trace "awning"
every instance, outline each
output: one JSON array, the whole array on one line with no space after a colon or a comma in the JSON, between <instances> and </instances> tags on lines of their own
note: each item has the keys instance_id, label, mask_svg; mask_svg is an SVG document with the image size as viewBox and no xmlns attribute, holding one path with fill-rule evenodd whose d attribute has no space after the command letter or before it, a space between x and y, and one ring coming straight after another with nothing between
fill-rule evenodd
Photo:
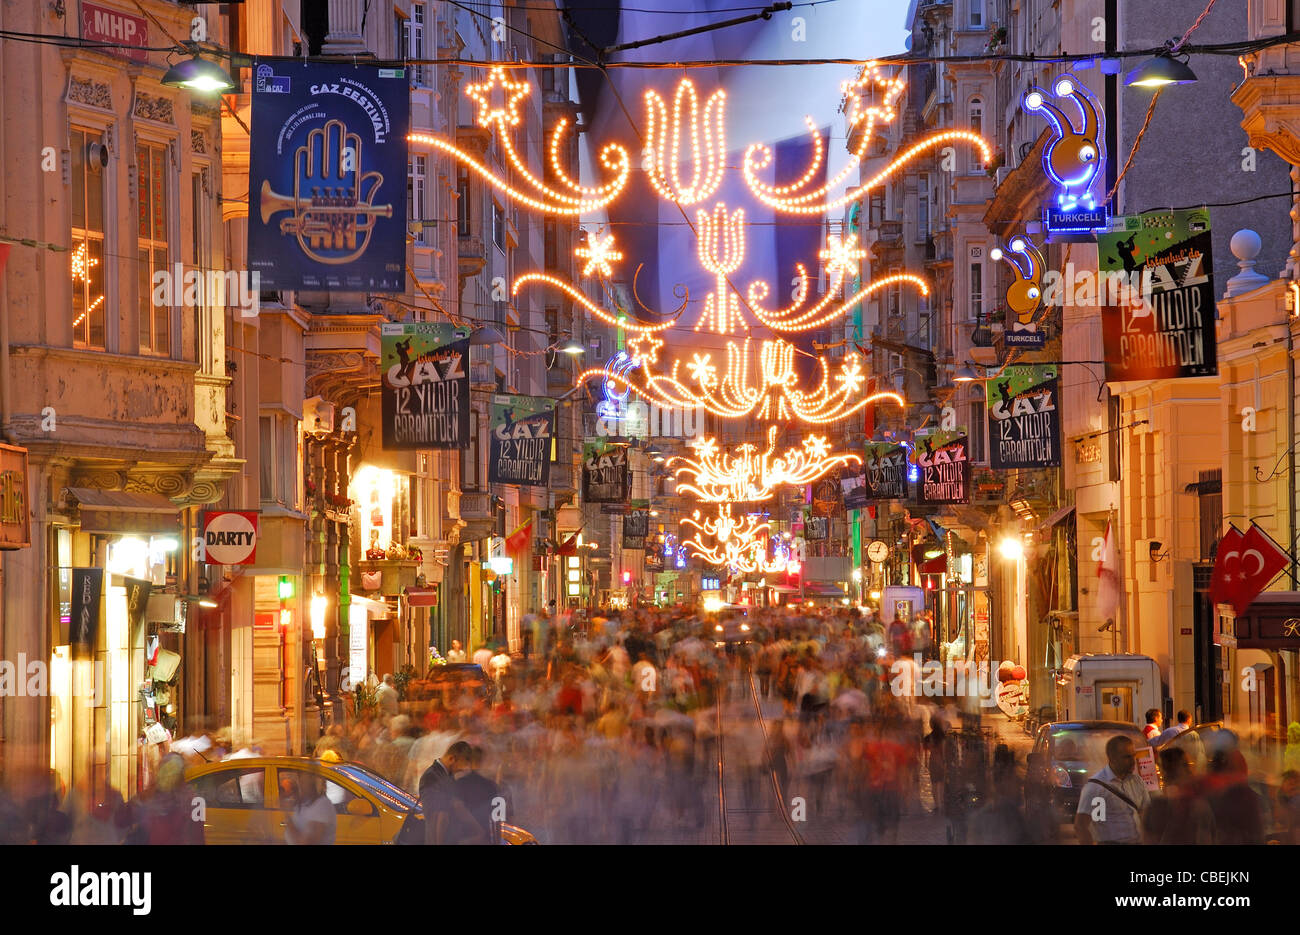
<instances>
[{"instance_id":1,"label":"awning","mask_svg":"<svg viewBox=\"0 0 1300 935\"><path fill-rule=\"evenodd\" d=\"M1075 505L1072 504L1058 509L1048 516L1038 527L1038 531L1041 532L1052 528L1064 520L1075 511Z\"/></svg>"},{"instance_id":2,"label":"awning","mask_svg":"<svg viewBox=\"0 0 1300 935\"><path fill-rule=\"evenodd\" d=\"M947 571L947 559L946 555L940 555L932 559L927 560L921 563L918 571L922 574L945 574Z\"/></svg>"},{"instance_id":3,"label":"awning","mask_svg":"<svg viewBox=\"0 0 1300 935\"><path fill-rule=\"evenodd\" d=\"M844 588L837 584L831 582L809 581L803 585L803 594L807 597L842 597L847 596Z\"/></svg>"},{"instance_id":4,"label":"awning","mask_svg":"<svg viewBox=\"0 0 1300 935\"><path fill-rule=\"evenodd\" d=\"M76 487L68 487L63 490L77 504L81 531L97 533L174 534L179 531L179 507L166 498L155 494Z\"/></svg>"},{"instance_id":5,"label":"awning","mask_svg":"<svg viewBox=\"0 0 1300 935\"><path fill-rule=\"evenodd\" d=\"M1237 648L1244 649L1277 650L1283 649L1300 650L1300 592L1290 591L1272 591L1259 594L1245 611L1230 622L1231 636L1235 638ZM1224 626L1228 625L1225 617Z\"/></svg>"},{"instance_id":6,"label":"awning","mask_svg":"<svg viewBox=\"0 0 1300 935\"><path fill-rule=\"evenodd\" d=\"M353 594L349 596L351 603L365 608L367 612L368 618L374 620L387 618L390 613L390 607L386 602L374 600Z\"/></svg>"},{"instance_id":7,"label":"awning","mask_svg":"<svg viewBox=\"0 0 1300 935\"><path fill-rule=\"evenodd\" d=\"M409 605L415 607L435 606L438 601L438 587L409 587L404 590Z\"/></svg>"}]
</instances>

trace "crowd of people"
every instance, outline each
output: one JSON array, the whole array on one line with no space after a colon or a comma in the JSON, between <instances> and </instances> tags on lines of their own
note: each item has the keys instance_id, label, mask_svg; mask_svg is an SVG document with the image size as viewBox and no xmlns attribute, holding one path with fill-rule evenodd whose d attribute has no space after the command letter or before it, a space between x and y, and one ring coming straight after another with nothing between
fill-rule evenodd
<instances>
[{"instance_id":1,"label":"crowd of people","mask_svg":"<svg viewBox=\"0 0 1300 935\"><path fill-rule=\"evenodd\" d=\"M420 799L428 844L499 842L503 823L524 827L545 843L666 843L716 840L719 745L729 778L725 791L741 815L738 832L794 826L810 839L879 844L913 840L908 827L941 827L953 843L1051 843L1069 835L1049 771L994 733L978 712L958 698L930 698L899 690L896 661L939 654L929 621L883 623L854 609L802 613L785 609L750 612L742 639L735 622L685 609L651 608L594 617L580 629L560 615L530 614L523 653L512 657L500 648L451 646L446 661L481 663L483 679L432 680L435 688L420 697L387 674L374 687L375 704L365 714L326 729L311 752L325 762L360 762ZM1163 791L1152 795L1134 771L1132 741L1119 737L1106 747L1107 763L1081 793L1074 833L1082 843L1239 843L1263 841L1271 825L1294 840L1300 817L1300 727L1294 724L1273 809L1265 809L1247 783L1242 755L1226 742L1209 757L1205 776L1176 751L1162 751ZM32 788L0 792L0 841L196 844L203 832L188 816L183 774L187 765L261 753L258 746L236 742L227 731L178 739L158 766L151 789L128 802L120 796ZM295 808L284 833L287 843L330 843L334 838L334 811L319 788L291 790ZM1164 731L1157 717L1148 718L1153 742L1188 728L1189 717L1179 711L1179 723Z\"/></svg>"}]
</instances>

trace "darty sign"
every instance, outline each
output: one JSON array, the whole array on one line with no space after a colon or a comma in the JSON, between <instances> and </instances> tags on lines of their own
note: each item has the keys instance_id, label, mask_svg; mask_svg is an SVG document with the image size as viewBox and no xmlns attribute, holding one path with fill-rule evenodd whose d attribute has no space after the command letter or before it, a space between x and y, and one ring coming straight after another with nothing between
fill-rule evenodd
<instances>
[{"instance_id":1,"label":"darty sign","mask_svg":"<svg viewBox=\"0 0 1300 935\"><path fill-rule=\"evenodd\" d=\"M203 562L210 564L233 565L254 564L258 532L258 513L242 511L204 512L203 527L204 555Z\"/></svg>"},{"instance_id":2,"label":"darty sign","mask_svg":"<svg viewBox=\"0 0 1300 935\"><path fill-rule=\"evenodd\" d=\"M145 17L130 14L83 0L81 4L81 38L101 42L142 47L134 49L102 49L108 54L115 54L140 62L147 62L148 54L145 48L148 44L148 24Z\"/></svg>"}]
</instances>

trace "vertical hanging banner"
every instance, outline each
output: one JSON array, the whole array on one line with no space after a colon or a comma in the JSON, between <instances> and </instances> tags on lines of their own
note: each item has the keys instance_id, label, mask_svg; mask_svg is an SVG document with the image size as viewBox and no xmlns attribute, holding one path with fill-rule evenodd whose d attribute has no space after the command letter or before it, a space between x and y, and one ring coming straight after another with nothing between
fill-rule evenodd
<instances>
[{"instance_id":1,"label":"vertical hanging banner","mask_svg":"<svg viewBox=\"0 0 1300 935\"><path fill-rule=\"evenodd\" d=\"M866 462L855 466L847 465L842 468L840 474L840 482L844 508L848 510L863 509L867 506Z\"/></svg>"},{"instance_id":2,"label":"vertical hanging banner","mask_svg":"<svg viewBox=\"0 0 1300 935\"><path fill-rule=\"evenodd\" d=\"M104 572L102 568L89 567L72 569L72 593L70 605L70 628L69 639L72 649L73 658L88 658L94 651L100 627L100 602L102 593Z\"/></svg>"},{"instance_id":3,"label":"vertical hanging banner","mask_svg":"<svg viewBox=\"0 0 1300 935\"><path fill-rule=\"evenodd\" d=\"M466 449L469 445L470 399L469 372L469 329L434 323L389 323L381 326L382 385L381 389L382 447L387 450L434 449Z\"/></svg>"},{"instance_id":4,"label":"vertical hanging banner","mask_svg":"<svg viewBox=\"0 0 1300 935\"><path fill-rule=\"evenodd\" d=\"M584 442L582 486L584 503L619 503L630 497L630 480L628 468L628 449L624 446Z\"/></svg>"},{"instance_id":5,"label":"vertical hanging banner","mask_svg":"<svg viewBox=\"0 0 1300 935\"><path fill-rule=\"evenodd\" d=\"M829 517L841 514L843 510L843 494L840 483L841 473L840 468L835 468L812 484L812 515Z\"/></svg>"},{"instance_id":6,"label":"vertical hanging banner","mask_svg":"<svg viewBox=\"0 0 1300 935\"><path fill-rule=\"evenodd\" d=\"M1216 318L1209 211L1198 209L1113 218L1112 230L1097 235L1099 271L1109 297L1102 310L1107 382L1211 376L1217 374Z\"/></svg>"},{"instance_id":7,"label":"vertical hanging banner","mask_svg":"<svg viewBox=\"0 0 1300 935\"><path fill-rule=\"evenodd\" d=\"M961 504L969 502L970 490L970 463L967 456L967 432L963 429L952 431L935 429L916 431L915 436L916 460L921 472L917 498L919 503L950 504Z\"/></svg>"},{"instance_id":8,"label":"vertical hanging banner","mask_svg":"<svg viewBox=\"0 0 1300 935\"><path fill-rule=\"evenodd\" d=\"M908 495L908 456L905 447L894 442L870 442L866 445L864 462L866 498L873 501L905 499Z\"/></svg>"},{"instance_id":9,"label":"vertical hanging banner","mask_svg":"<svg viewBox=\"0 0 1300 935\"><path fill-rule=\"evenodd\" d=\"M547 398L501 394L493 397L489 474L490 483L545 487L549 483L550 465L555 416L554 401Z\"/></svg>"},{"instance_id":10,"label":"vertical hanging banner","mask_svg":"<svg viewBox=\"0 0 1300 935\"><path fill-rule=\"evenodd\" d=\"M622 547L626 549L644 549L649 531L649 508L633 508L623 517Z\"/></svg>"},{"instance_id":11,"label":"vertical hanging banner","mask_svg":"<svg viewBox=\"0 0 1300 935\"><path fill-rule=\"evenodd\" d=\"M409 82L404 70L353 64L328 64L254 61L253 75L248 231L249 271L259 273L261 289L401 291L405 286Z\"/></svg>"},{"instance_id":12,"label":"vertical hanging banner","mask_svg":"<svg viewBox=\"0 0 1300 935\"><path fill-rule=\"evenodd\" d=\"M1059 371L1052 365L1017 365L1005 368L999 375L986 381L986 393L989 433L991 441L990 464L996 469L1059 467L1061 463L1061 425L1059 408Z\"/></svg>"}]
</instances>

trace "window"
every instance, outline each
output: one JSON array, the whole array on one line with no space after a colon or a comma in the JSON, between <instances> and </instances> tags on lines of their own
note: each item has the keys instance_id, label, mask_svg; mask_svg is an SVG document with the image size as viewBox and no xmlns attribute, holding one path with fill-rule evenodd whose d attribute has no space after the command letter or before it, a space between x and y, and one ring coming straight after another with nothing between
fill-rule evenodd
<instances>
[{"instance_id":1,"label":"window","mask_svg":"<svg viewBox=\"0 0 1300 935\"><path fill-rule=\"evenodd\" d=\"M168 158L166 145L137 144L136 154L138 217L137 216L140 347L140 352L165 356L170 355L171 307L153 303L155 273L169 274L167 221L170 201L167 164Z\"/></svg>"},{"instance_id":2,"label":"window","mask_svg":"<svg viewBox=\"0 0 1300 935\"><path fill-rule=\"evenodd\" d=\"M462 477L464 490L476 491L481 489L479 459L479 448L480 440L478 419L471 414L469 425L469 447L463 452L462 469Z\"/></svg>"},{"instance_id":3,"label":"window","mask_svg":"<svg viewBox=\"0 0 1300 935\"><path fill-rule=\"evenodd\" d=\"M280 767L276 770L279 790L279 809L287 811L297 807L307 787L304 781L307 771ZM360 797L341 785L329 779L323 779L324 793L339 815L348 814L348 806L351 801Z\"/></svg>"},{"instance_id":4,"label":"window","mask_svg":"<svg viewBox=\"0 0 1300 935\"><path fill-rule=\"evenodd\" d=\"M470 212L470 182L463 169L457 181L457 228L459 237L469 237L471 233Z\"/></svg>"},{"instance_id":5,"label":"window","mask_svg":"<svg viewBox=\"0 0 1300 935\"><path fill-rule=\"evenodd\" d=\"M260 809L265 807L265 770L260 767L241 770L223 770L198 778L189 784L193 794L201 798L210 808L235 809Z\"/></svg>"},{"instance_id":6,"label":"window","mask_svg":"<svg viewBox=\"0 0 1300 935\"><path fill-rule=\"evenodd\" d=\"M984 28L984 0L968 0L969 4L970 18L969 25L973 28Z\"/></svg>"},{"instance_id":7,"label":"window","mask_svg":"<svg viewBox=\"0 0 1300 935\"><path fill-rule=\"evenodd\" d=\"M983 301L982 262L971 262L970 267L970 305L971 317L977 322L982 319L983 311Z\"/></svg>"},{"instance_id":8,"label":"window","mask_svg":"<svg viewBox=\"0 0 1300 935\"><path fill-rule=\"evenodd\" d=\"M414 243L421 245L425 244L426 197L426 183L427 157L423 155L410 156L408 176L408 218L414 230Z\"/></svg>"},{"instance_id":9,"label":"window","mask_svg":"<svg viewBox=\"0 0 1300 935\"><path fill-rule=\"evenodd\" d=\"M260 498L264 501L276 502L288 509L297 509L300 467L298 452L298 421L285 413L263 414L259 421Z\"/></svg>"},{"instance_id":10,"label":"window","mask_svg":"<svg viewBox=\"0 0 1300 935\"><path fill-rule=\"evenodd\" d=\"M901 282L889 287L888 298L888 314L891 318L902 314L902 289ZM896 266L891 266L888 271L888 276L892 277L901 274L901 269Z\"/></svg>"},{"instance_id":11,"label":"window","mask_svg":"<svg viewBox=\"0 0 1300 935\"><path fill-rule=\"evenodd\" d=\"M104 179L100 164L90 153L90 146L103 147L100 135L92 130L73 128L70 135L72 191L71 229L70 233L71 263L70 268L73 296L72 314L74 346L101 349L105 349L104 216Z\"/></svg>"},{"instance_id":12,"label":"window","mask_svg":"<svg viewBox=\"0 0 1300 935\"><path fill-rule=\"evenodd\" d=\"M917 242L924 242L930 237L930 205L929 178L928 174L922 173L918 177Z\"/></svg>"},{"instance_id":13,"label":"window","mask_svg":"<svg viewBox=\"0 0 1300 935\"><path fill-rule=\"evenodd\" d=\"M983 134L983 123L982 119L983 109L982 100L978 97L971 99L968 109L968 127L971 132L978 134ZM985 168L978 148L971 148L970 163L969 163L971 171L981 171Z\"/></svg>"},{"instance_id":14,"label":"window","mask_svg":"<svg viewBox=\"0 0 1300 935\"><path fill-rule=\"evenodd\" d=\"M555 77L556 69L543 67L539 73L539 78L542 91L546 93L555 91ZM556 56L550 55L542 55L543 61L554 61Z\"/></svg>"},{"instance_id":15,"label":"window","mask_svg":"<svg viewBox=\"0 0 1300 935\"><path fill-rule=\"evenodd\" d=\"M548 344L554 344L559 340L560 334L560 326L559 317L560 311L558 307L546 307L545 312L548 340Z\"/></svg>"},{"instance_id":16,"label":"window","mask_svg":"<svg viewBox=\"0 0 1300 935\"><path fill-rule=\"evenodd\" d=\"M558 268L557 226L554 218L546 218L544 222L544 267L549 270Z\"/></svg>"},{"instance_id":17,"label":"window","mask_svg":"<svg viewBox=\"0 0 1300 935\"><path fill-rule=\"evenodd\" d=\"M409 19L403 22L403 30L405 34L405 45L410 59L425 59L424 27L425 23L425 4L413 2L411 6L411 14ZM414 64L411 68L411 76L412 86L423 88L426 84L426 66Z\"/></svg>"},{"instance_id":18,"label":"window","mask_svg":"<svg viewBox=\"0 0 1300 935\"><path fill-rule=\"evenodd\" d=\"M968 442L971 462L980 463L986 461L985 446L987 417L985 403L983 399L975 398L970 403L969 408L968 431Z\"/></svg>"},{"instance_id":19,"label":"window","mask_svg":"<svg viewBox=\"0 0 1300 935\"><path fill-rule=\"evenodd\" d=\"M883 190L877 189L870 194L868 227L877 229L884 219L885 211L885 194Z\"/></svg>"},{"instance_id":20,"label":"window","mask_svg":"<svg viewBox=\"0 0 1300 935\"><path fill-rule=\"evenodd\" d=\"M503 209L493 199L492 208L492 236L493 242L498 248L504 252L505 248L505 218Z\"/></svg>"},{"instance_id":21,"label":"window","mask_svg":"<svg viewBox=\"0 0 1300 935\"><path fill-rule=\"evenodd\" d=\"M204 168L192 172L190 189L191 207L191 241L192 247L191 266L201 273L209 268L210 258L210 214L207 177L208 170ZM211 372L214 365L213 348L210 338L213 328L221 319L213 317L223 315L216 297L204 295L204 308L199 309L199 327L194 328L195 360L207 372ZM226 296L226 304L238 303L238 296Z\"/></svg>"}]
</instances>

